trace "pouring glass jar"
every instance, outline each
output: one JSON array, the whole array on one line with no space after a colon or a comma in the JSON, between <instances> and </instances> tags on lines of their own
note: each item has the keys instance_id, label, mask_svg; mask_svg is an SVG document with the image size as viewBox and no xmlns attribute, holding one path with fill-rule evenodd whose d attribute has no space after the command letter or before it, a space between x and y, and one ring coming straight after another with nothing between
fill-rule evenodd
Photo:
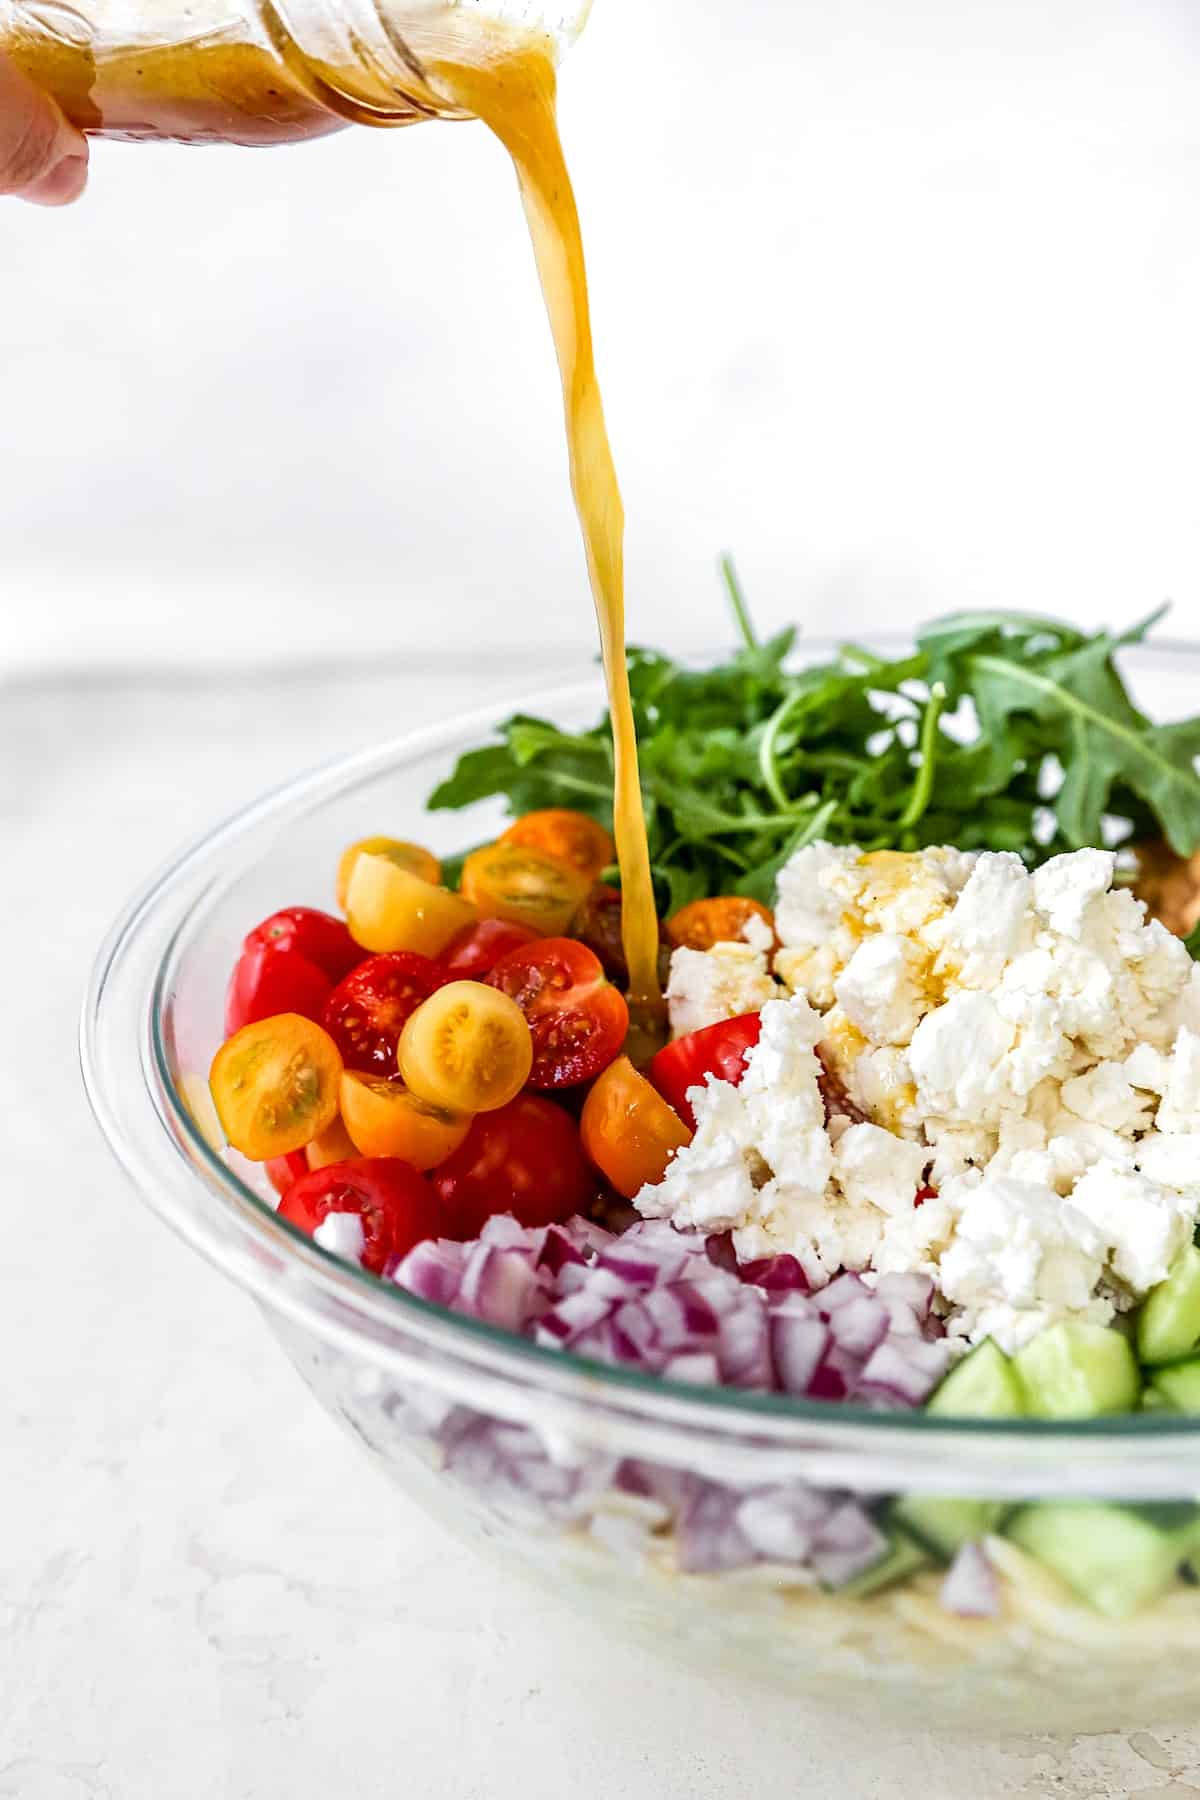
<instances>
[{"instance_id":1,"label":"pouring glass jar","mask_svg":"<svg viewBox=\"0 0 1200 1800\"><path fill-rule=\"evenodd\" d=\"M57 100L70 119L90 135L123 139L275 145L321 136L352 122L393 128L431 118L467 116L437 82L437 63L493 26L547 36L560 56L585 22L591 0L0 0L0 48Z\"/></svg>"}]
</instances>

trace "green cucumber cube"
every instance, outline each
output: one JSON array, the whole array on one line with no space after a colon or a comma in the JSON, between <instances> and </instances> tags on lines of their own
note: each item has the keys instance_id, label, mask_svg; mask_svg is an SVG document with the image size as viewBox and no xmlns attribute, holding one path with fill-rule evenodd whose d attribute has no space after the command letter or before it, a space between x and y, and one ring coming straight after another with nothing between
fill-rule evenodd
<instances>
[{"instance_id":1,"label":"green cucumber cube","mask_svg":"<svg viewBox=\"0 0 1200 1800\"><path fill-rule=\"evenodd\" d=\"M1005 1534L1023 1550L1061 1577L1079 1597L1108 1618L1123 1619L1162 1596L1178 1579L1180 1568L1200 1542L1200 1511L1188 1504L1126 1508L1095 1502L1033 1504L1022 1509L1009 1523Z\"/></svg>"},{"instance_id":2,"label":"green cucumber cube","mask_svg":"<svg viewBox=\"0 0 1200 1800\"><path fill-rule=\"evenodd\" d=\"M1015 1355L1014 1364L1030 1415L1053 1419L1093 1417L1132 1411L1139 1406L1142 1384L1137 1362L1127 1339L1115 1328L1078 1321L1067 1321L1047 1328Z\"/></svg>"},{"instance_id":3,"label":"green cucumber cube","mask_svg":"<svg viewBox=\"0 0 1200 1800\"><path fill-rule=\"evenodd\" d=\"M992 1418L1022 1417L1026 1410L1022 1389L1011 1359L990 1339L985 1339L951 1369L927 1403L927 1410L935 1415Z\"/></svg>"},{"instance_id":4,"label":"green cucumber cube","mask_svg":"<svg viewBox=\"0 0 1200 1800\"><path fill-rule=\"evenodd\" d=\"M1137 1349L1142 1362L1152 1365L1169 1363L1188 1356L1200 1346L1200 1249L1190 1244L1174 1262L1166 1279L1150 1291L1140 1310L1137 1323Z\"/></svg>"},{"instance_id":5,"label":"green cucumber cube","mask_svg":"<svg viewBox=\"0 0 1200 1800\"><path fill-rule=\"evenodd\" d=\"M1200 1413L1200 1357L1188 1361L1152 1371L1150 1386L1146 1389L1145 1403L1184 1413Z\"/></svg>"}]
</instances>

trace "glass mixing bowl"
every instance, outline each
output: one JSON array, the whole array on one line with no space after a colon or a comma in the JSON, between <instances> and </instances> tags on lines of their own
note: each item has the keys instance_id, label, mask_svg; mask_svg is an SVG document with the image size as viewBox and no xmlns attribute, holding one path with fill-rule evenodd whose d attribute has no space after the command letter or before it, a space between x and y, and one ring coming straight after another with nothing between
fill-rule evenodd
<instances>
[{"instance_id":1,"label":"glass mixing bowl","mask_svg":"<svg viewBox=\"0 0 1200 1800\"><path fill-rule=\"evenodd\" d=\"M988 1496L999 1519L1021 1504L1051 1502L1087 1537L1097 1505L1115 1506L1135 1536L1184 1517L1200 1496L1200 1421L1149 1415L1078 1424L960 1422L671 1384L559 1354L426 1304L331 1256L276 1216L262 1172L206 1136L205 1073L221 1035L223 985L250 924L283 904L327 905L338 852L349 842L385 828L449 853L487 837L499 811L424 815L425 798L459 753L486 739L498 715L491 711L394 741L304 777L259 801L183 854L130 905L101 951L85 1006L84 1074L101 1128L142 1195L185 1239L250 1292L323 1407L346 1424L375 1464L436 1516L512 1567L542 1578L585 1619L639 1632L664 1655L687 1655L754 1682L819 1697L849 1715L972 1730L1125 1730L1192 1718L1200 1685L1200 1593L1186 1564L1169 1560L1138 1609L1120 1618L1098 1611L1004 1534L988 1541L1002 1592L996 1617L957 1617L938 1602L944 1571L927 1561L879 1592L826 1591L805 1568L771 1565L681 1569L673 1522L697 1505L731 1518L746 1496L768 1491L854 1497L879 1512L890 1495ZM1147 709L1168 718L1195 704L1200 651L1172 646L1132 652L1127 669ZM603 702L598 680L521 703L573 727L594 721ZM1096 1537L1096 1557L1124 1554Z\"/></svg>"}]
</instances>

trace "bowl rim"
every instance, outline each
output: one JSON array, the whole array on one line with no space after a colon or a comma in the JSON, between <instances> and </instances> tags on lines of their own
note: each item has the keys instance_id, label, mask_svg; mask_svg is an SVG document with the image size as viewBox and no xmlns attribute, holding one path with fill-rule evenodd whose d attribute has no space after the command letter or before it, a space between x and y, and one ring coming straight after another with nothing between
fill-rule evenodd
<instances>
[{"instance_id":1,"label":"bowl rim","mask_svg":"<svg viewBox=\"0 0 1200 1800\"><path fill-rule=\"evenodd\" d=\"M267 1306L350 1353L421 1368L423 1379L435 1376L439 1362L512 1389L605 1407L619 1420L640 1416L685 1433L714 1432L762 1444L842 1447L902 1455L944 1453L950 1463L981 1451L994 1471L1018 1458L1012 1485L1029 1480L1022 1450L1045 1472L1047 1451L1058 1444L1112 1469L1113 1455L1134 1442L1159 1472L1167 1461L1178 1478L1180 1453L1193 1465L1188 1476L1200 1485L1200 1421L1154 1413L1075 1421L948 1419L922 1411L898 1413L722 1387L699 1387L589 1360L433 1305L335 1256L283 1219L225 1162L200 1125L172 1069L170 1008L173 981L190 931L243 871L261 859L260 831L303 816L404 764L486 740L509 713L604 706L599 672L586 681L566 683L473 710L320 764L274 787L196 838L158 868L121 911L101 944L88 982L80 1024L80 1057L87 1098L110 1149L146 1202L193 1247ZM1122 653L1137 662L1200 660L1200 642L1163 639ZM841 640L813 638L798 646L804 663L835 652ZM901 633L865 633L856 642L887 650L911 640ZM131 1057L140 1072L140 1086L128 1081ZM712 658L685 658L699 667Z\"/></svg>"}]
</instances>

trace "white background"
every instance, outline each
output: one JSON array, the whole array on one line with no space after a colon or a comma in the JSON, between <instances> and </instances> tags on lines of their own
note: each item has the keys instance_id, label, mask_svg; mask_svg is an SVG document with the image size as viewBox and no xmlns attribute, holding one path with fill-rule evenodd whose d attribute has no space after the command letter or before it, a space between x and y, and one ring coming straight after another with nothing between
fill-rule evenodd
<instances>
[{"instance_id":1,"label":"white background","mask_svg":"<svg viewBox=\"0 0 1200 1800\"><path fill-rule=\"evenodd\" d=\"M816 630L898 622L959 604L1027 605L1122 621L1172 596L1177 630L1200 625L1200 509L1196 504L1200 258L1200 14L1191 0L603 0L564 73L563 117L589 239L602 367L629 512L633 636L710 644L724 635L713 555L731 545L764 624L797 616ZM590 621L567 491L551 357L508 165L480 127L437 125L392 135L364 130L282 153L98 146L91 196L68 216L6 206L0 226L0 668L440 651L590 646Z\"/></svg>"}]
</instances>

